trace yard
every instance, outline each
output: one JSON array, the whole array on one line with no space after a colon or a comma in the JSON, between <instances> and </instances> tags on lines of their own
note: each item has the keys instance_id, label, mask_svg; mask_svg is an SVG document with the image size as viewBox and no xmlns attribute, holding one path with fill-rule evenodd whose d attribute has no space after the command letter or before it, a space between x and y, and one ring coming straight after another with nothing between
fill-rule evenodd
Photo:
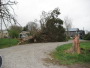
<instances>
[{"instance_id":1,"label":"yard","mask_svg":"<svg viewBox=\"0 0 90 68\"><path fill-rule=\"evenodd\" d=\"M17 39L13 39L3 38L1 39L0 40L0 49L3 48L5 48L17 45L19 41Z\"/></svg>"},{"instance_id":2,"label":"yard","mask_svg":"<svg viewBox=\"0 0 90 68\"><path fill-rule=\"evenodd\" d=\"M80 46L81 50L81 54L73 53L67 53L66 51L72 47L72 46L71 42L70 44L65 44L61 46L58 46L55 51L50 54L54 59L52 60L55 62L59 64L64 64L65 65L70 64L68 65L73 64L90 64L90 41L86 42L81 42Z\"/></svg>"}]
</instances>

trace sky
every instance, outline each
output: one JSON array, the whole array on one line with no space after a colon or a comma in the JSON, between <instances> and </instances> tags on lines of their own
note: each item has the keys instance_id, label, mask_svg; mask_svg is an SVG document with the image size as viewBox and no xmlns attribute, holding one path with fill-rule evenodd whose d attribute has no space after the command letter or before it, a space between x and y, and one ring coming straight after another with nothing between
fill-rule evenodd
<instances>
[{"instance_id":1,"label":"sky","mask_svg":"<svg viewBox=\"0 0 90 68\"><path fill-rule=\"evenodd\" d=\"M44 11L48 12L58 7L59 7L61 13L59 17L59 19L60 17L63 21L65 17L67 17L71 19L72 21L72 27L75 28L79 28L81 31L84 27L84 30L86 30L90 31L90 0L17 0L18 4L14 6L14 9L17 16L16 17L19 23L23 26L25 26L28 22L32 21L36 20L34 19L40 20L40 16L42 13L42 11Z\"/></svg>"}]
</instances>

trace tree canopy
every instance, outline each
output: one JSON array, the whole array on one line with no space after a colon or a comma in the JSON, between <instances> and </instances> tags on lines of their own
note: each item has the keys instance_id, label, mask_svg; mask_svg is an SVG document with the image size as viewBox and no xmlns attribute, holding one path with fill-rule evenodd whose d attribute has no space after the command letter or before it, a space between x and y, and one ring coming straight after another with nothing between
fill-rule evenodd
<instances>
[{"instance_id":1,"label":"tree canopy","mask_svg":"<svg viewBox=\"0 0 90 68\"><path fill-rule=\"evenodd\" d=\"M43 37L43 40L52 42L59 41L64 41L66 37L65 36L65 30L62 25L63 25L63 21L59 18L58 19L58 15L60 15L60 9L59 8L55 8L55 9L48 13L44 12L43 13L40 21L42 33L40 36L42 40Z\"/></svg>"}]
</instances>

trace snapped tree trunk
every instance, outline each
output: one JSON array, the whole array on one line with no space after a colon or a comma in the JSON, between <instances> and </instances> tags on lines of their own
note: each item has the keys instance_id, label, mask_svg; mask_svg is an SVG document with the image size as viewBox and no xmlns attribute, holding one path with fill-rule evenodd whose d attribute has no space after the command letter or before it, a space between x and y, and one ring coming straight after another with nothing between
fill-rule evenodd
<instances>
[{"instance_id":1,"label":"snapped tree trunk","mask_svg":"<svg viewBox=\"0 0 90 68\"><path fill-rule=\"evenodd\" d=\"M73 46L74 44L73 48L75 49L73 49L75 53L81 54L79 53L81 53L80 50L80 45L79 36L75 36L74 40L73 41Z\"/></svg>"}]
</instances>

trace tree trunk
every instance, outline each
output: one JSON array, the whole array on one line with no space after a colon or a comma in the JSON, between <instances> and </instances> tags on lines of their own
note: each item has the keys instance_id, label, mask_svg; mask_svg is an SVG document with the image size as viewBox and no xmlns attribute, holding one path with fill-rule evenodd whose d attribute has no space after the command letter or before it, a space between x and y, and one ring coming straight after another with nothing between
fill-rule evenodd
<instances>
[{"instance_id":1,"label":"tree trunk","mask_svg":"<svg viewBox=\"0 0 90 68\"><path fill-rule=\"evenodd\" d=\"M73 43L74 47L73 45L74 51L75 52L79 54L80 54L80 45L79 36L75 36L74 41L73 39Z\"/></svg>"}]
</instances>

